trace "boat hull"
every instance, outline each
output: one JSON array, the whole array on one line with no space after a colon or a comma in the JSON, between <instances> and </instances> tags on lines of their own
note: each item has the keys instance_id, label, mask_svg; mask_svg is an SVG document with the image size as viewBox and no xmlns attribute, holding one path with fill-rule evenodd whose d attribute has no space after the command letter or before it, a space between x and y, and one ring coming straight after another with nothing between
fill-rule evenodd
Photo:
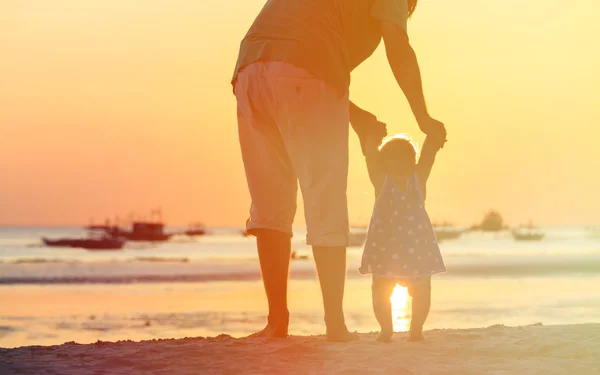
<instances>
[{"instance_id":1,"label":"boat hull","mask_svg":"<svg viewBox=\"0 0 600 375\"><path fill-rule=\"evenodd\" d=\"M513 238L518 241L539 241L543 239L544 238L544 234L521 234L513 233Z\"/></svg>"},{"instance_id":2,"label":"boat hull","mask_svg":"<svg viewBox=\"0 0 600 375\"><path fill-rule=\"evenodd\" d=\"M119 250L123 248L125 241L121 239L111 238L93 239L70 239L66 238L53 240L46 238L42 238L43 242L48 246L55 247L62 247L81 248L89 250Z\"/></svg>"},{"instance_id":3,"label":"boat hull","mask_svg":"<svg viewBox=\"0 0 600 375\"><path fill-rule=\"evenodd\" d=\"M120 232L119 236L124 238L129 241L142 242L160 242L167 241L173 236L170 234L161 234L147 235L135 233L126 233Z\"/></svg>"}]
</instances>

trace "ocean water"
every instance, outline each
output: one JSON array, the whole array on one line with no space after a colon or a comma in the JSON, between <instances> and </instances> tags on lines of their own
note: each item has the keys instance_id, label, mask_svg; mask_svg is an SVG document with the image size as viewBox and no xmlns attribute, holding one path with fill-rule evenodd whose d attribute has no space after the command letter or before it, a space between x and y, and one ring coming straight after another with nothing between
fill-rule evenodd
<instances>
[{"instance_id":1,"label":"ocean water","mask_svg":"<svg viewBox=\"0 0 600 375\"><path fill-rule=\"evenodd\" d=\"M88 342L104 340L142 339L217 335L223 333L242 336L261 328L265 320L266 306L256 254L254 238L240 236L241 228L212 228L209 235L193 238L177 236L161 244L128 243L123 251L88 251L80 249L44 247L40 237L84 236L82 228L2 227L0 231L0 347L59 344L67 341ZM427 329L480 327L489 325L564 324L600 322L600 238L597 231L580 228L541 228L547 236L540 242L515 242L508 232L492 233L469 232L455 240L441 242L441 249L449 272L434 277L432 309ZM304 232L299 228L294 238L294 250L310 259L292 260L289 291L292 334L323 334L322 303L310 250L304 243ZM370 278L358 275L356 270L360 261L361 248L349 248L348 253L348 273L345 306L349 328L363 332L377 330L378 326L371 311ZM410 317L410 299L403 288L397 288L393 299L396 330L406 330ZM173 232L181 228L167 228Z\"/></svg>"}]
</instances>

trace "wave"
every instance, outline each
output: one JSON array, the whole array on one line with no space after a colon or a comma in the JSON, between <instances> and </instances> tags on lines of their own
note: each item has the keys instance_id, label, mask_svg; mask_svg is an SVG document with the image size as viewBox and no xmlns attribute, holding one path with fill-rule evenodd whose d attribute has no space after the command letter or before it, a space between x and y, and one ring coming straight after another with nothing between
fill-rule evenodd
<instances>
[{"instance_id":1,"label":"wave","mask_svg":"<svg viewBox=\"0 0 600 375\"><path fill-rule=\"evenodd\" d=\"M98 263L98 261L71 259L47 258L18 258L11 260L0 260L0 264L16 264L14 265L23 264L91 264ZM170 257L148 256L146 257L136 257L129 259L113 259L112 263L121 263L123 264L137 262L146 262L169 263L184 263L192 261L187 257ZM246 260L252 260L251 258Z\"/></svg>"},{"instance_id":2,"label":"wave","mask_svg":"<svg viewBox=\"0 0 600 375\"><path fill-rule=\"evenodd\" d=\"M121 275L115 276L111 275L105 276L64 276L42 277L0 277L0 284L6 285L25 284L120 284L143 283L158 283L181 282L207 282L230 281L249 281L260 280L260 273L244 272L238 273L202 274L154 275Z\"/></svg>"},{"instance_id":3,"label":"wave","mask_svg":"<svg viewBox=\"0 0 600 375\"><path fill-rule=\"evenodd\" d=\"M23 259L18 259L7 261L9 260L0 260L0 264L4 263L5 264L49 264L53 263L68 264L72 264L81 263L81 261L72 259L67 260L63 259L41 258L21 258Z\"/></svg>"},{"instance_id":4,"label":"wave","mask_svg":"<svg viewBox=\"0 0 600 375\"><path fill-rule=\"evenodd\" d=\"M137 257L133 260L135 261L144 262L163 262L167 263L172 262L181 262L186 263L190 261L190 259L185 257L180 258L164 257Z\"/></svg>"},{"instance_id":5,"label":"wave","mask_svg":"<svg viewBox=\"0 0 600 375\"><path fill-rule=\"evenodd\" d=\"M177 261L182 266L194 266L186 269L177 268L161 267L144 272L139 272L135 269L124 268L110 274L97 274L91 276L88 268L82 269L80 273L67 275L57 271L52 275L40 276L32 271L27 274L21 272L10 276L0 271L0 284L8 285L23 284L113 284L146 283L199 282L246 281L258 281L261 277L258 267L238 269L234 267L222 268L217 270L209 264L190 264L185 258L176 260L172 258L149 258L145 261L160 263ZM600 262L587 259L577 260L570 259L561 261L557 260L551 261L524 262L472 263L467 264L453 263L447 264L447 272L435 277L452 278L512 278L600 276ZM290 275L291 279L315 279L316 275L312 262L294 262ZM365 277L359 275L354 264L349 267L348 278L356 278ZM300 267L295 265L302 263Z\"/></svg>"}]
</instances>

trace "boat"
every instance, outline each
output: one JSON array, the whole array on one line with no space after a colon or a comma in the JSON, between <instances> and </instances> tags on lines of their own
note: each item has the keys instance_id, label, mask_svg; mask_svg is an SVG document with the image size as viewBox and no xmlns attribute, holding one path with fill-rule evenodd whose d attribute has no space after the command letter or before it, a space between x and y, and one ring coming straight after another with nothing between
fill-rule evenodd
<instances>
[{"instance_id":1,"label":"boat","mask_svg":"<svg viewBox=\"0 0 600 375\"><path fill-rule=\"evenodd\" d=\"M185 235L190 236L201 236L206 234L206 230L205 226L201 223L197 223L189 225L188 229L184 232Z\"/></svg>"},{"instance_id":2,"label":"boat","mask_svg":"<svg viewBox=\"0 0 600 375\"><path fill-rule=\"evenodd\" d=\"M545 236L545 234L535 227L531 221L527 226L522 226L511 231L513 238L518 241L538 241L542 240Z\"/></svg>"},{"instance_id":3,"label":"boat","mask_svg":"<svg viewBox=\"0 0 600 375\"><path fill-rule=\"evenodd\" d=\"M164 233L164 224L160 222L146 222L141 221L137 222L133 222L131 231L119 229L115 232L114 231L112 236L124 238L130 241L137 241L160 242L169 240L172 236L171 234Z\"/></svg>"},{"instance_id":4,"label":"boat","mask_svg":"<svg viewBox=\"0 0 600 375\"><path fill-rule=\"evenodd\" d=\"M132 229L130 230L115 226L101 226L95 227L96 230L103 231L107 235L113 238L122 238L131 241L137 241L160 242L169 240L174 234L170 234L164 233L164 223L150 222L138 221L132 223Z\"/></svg>"},{"instance_id":5,"label":"boat","mask_svg":"<svg viewBox=\"0 0 600 375\"><path fill-rule=\"evenodd\" d=\"M42 238L42 240L47 246L56 247L62 247L81 248L89 250L118 250L122 249L126 241L120 238L108 237L104 236L99 238L68 238L54 239Z\"/></svg>"},{"instance_id":6,"label":"boat","mask_svg":"<svg viewBox=\"0 0 600 375\"><path fill-rule=\"evenodd\" d=\"M119 228L119 219L120 218L116 217L115 222L115 224L111 224L111 223L110 219L106 219L104 224L94 224L93 219L90 220L90 224L84 227L87 230L91 232L105 233L109 233L117 231Z\"/></svg>"},{"instance_id":7,"label":"boat","mask_svg":"<svg viewBox=\"0 0 600 375\"><path fill-rule=\"evenodd\" d=\"M174 235L163 232L165 226L161 219L161 210L151 210L151 219L148 221L132 221L131 228L130 230L124 229L117 225L112 225L108 222L104 225L90 225L85 228L101 231L113 238L121 238L130 241L161 242L169 240ZM151 220L154 215L157 215L157 219Z\"/></svg>"},{"instance_id":8,"label":"boat","mask_svg":"<svg viewBox=\"0 0 600 375\"><path fill-rule=\"evenodd\" d=\"M291 253L291 259L294 260L308 260L309 258L309 256L305 254L301 255L299 255L294 249Z\"/></svg>"},{"instance_id":9,"label":"boat","mask_svg":"<svg viewBox=\"0 0 600 375\"><path fill-rule=\"evenodd\" d=\"M62 239L49 239L45 237L42 237L42 240L46 246L55 247L74 247L71 245L75 244L78 239L60 238Z\"/></svg>"},{"instance_id":10,"label":"boat","mask_svg":"<svg viewBox=\"0 0 600 375\"><path fill-rule=\"evenodd\" d=\"M485 232L496 232L503 231L509 228L504 224L502 216L496 211L490 210L484 217L482 221L479 225L475 225L471 227L471 230L477 230Z\"/></svg>"}]
</instances>

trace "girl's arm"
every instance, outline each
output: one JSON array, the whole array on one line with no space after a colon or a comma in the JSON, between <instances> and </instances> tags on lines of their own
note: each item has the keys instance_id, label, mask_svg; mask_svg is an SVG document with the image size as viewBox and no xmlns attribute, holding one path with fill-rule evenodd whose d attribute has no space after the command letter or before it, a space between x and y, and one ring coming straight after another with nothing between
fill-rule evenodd
<instances>
[{"instance_id":1,"label":"girl's arm","mask_svg":"<svg viewBox=\"0 0 600 375\"><path fill-rule=\"evenodd\" d=\"M431 137L427 136L425 140L423 145L416 170L424 197L426 197L426 184L432 169L435 159L437 153L444 144L436 138Z\"/></svg>"},{"instance_id":2,"label":"girl's arm","mask_svg":"<svg viewBox=\"0 0 600 375\"><path fill-rule=\"evenodd\" d=\"M365 155L368 173L375 190L375 196L377 197L381 189L382 189L385 178L385 170L378 147L381 143L383 136L380 137L375 134L371 134L367 139L365 147Z\"/></svg>"},{"instance_id":3,"label":"girl's arm","mask_svg":"<svg viewBox=\"0 0 600 375\"><path fill-rule=\"evenodd\" d=\"M365 110L360 108L351 101L350 100L349 113L350 124L356 133L359 139L362 153L366 156L366 145L367 139L371 133L385 131L385 124L378 121L376 116Z\"/></svg>"}]
</instances>

